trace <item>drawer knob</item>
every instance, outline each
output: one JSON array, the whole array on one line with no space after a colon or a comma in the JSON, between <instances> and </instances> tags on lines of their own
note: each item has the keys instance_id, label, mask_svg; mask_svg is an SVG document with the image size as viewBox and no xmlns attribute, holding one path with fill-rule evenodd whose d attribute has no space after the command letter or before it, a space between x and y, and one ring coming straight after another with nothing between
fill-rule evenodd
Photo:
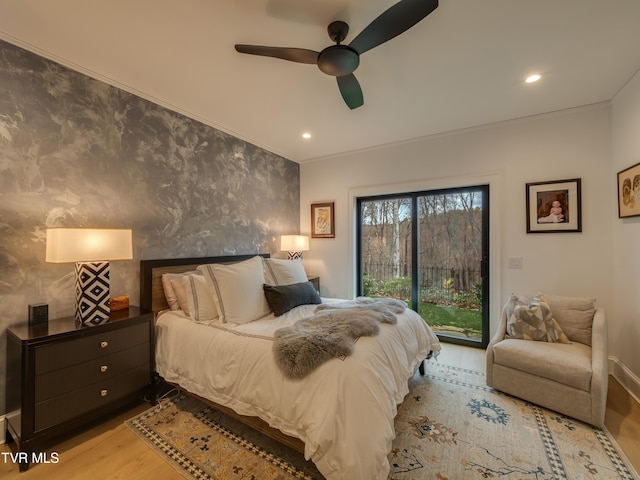
<instances>
[{"instance_id":1,"label":"drawer knob","mask_svg":"<svg viewBox=\"0 0 640 480\"><path fill-rule=\"evenodd\" d=\"M100 393L101 397L106 397L108 394L108 390L106 389L102 389Z\"/></svg>"},{"instance_id":2,"label":"drawer knob","mask_svg":"<svg viewBox=\"0 0 640 480\"><path fill-rule=\"evenodd\" d=\"M100 367L100 371L103 373L107 372L108 368L108 366L106 365L101 365Z\"/></svg>"},{"instance_id":3,"label":"drawer knob","mask_svg":"<svg viewBox=\"0 0 640 480\"><path fill-rule=\"evenodd\" d=\"M104 341L100 342L100 347L103 348L103 349L108 347L108 343L107 341Z\"/></svg>"}]
</instances>

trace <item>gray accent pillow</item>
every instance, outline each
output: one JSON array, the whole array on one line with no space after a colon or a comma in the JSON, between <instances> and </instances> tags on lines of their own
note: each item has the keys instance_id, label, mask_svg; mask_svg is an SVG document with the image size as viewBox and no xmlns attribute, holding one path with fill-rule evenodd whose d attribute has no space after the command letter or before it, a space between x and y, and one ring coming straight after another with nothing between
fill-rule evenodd
<instances>
[{"instance_id":1,"label":"gray accent pillow","mask_svg":"<svg viewBox=\"0 0 640 480\"><path fill-rule=\"evenodd\" d=\"M277 317L300 305L315 304L322 304L321 298L311 282L307 281L288 285L283 285L277 286L264 284L263 287L266 299L269 306Z\"/></svg>"}]
</instances>

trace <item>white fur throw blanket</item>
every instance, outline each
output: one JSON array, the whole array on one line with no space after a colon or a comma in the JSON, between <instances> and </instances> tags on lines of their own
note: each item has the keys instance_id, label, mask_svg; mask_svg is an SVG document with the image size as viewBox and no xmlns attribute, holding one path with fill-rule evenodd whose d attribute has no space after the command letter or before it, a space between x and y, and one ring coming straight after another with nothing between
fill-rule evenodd
<instances>
[{"instance_id":1,"label":"white fur throw blanket","mask_svg":"<svg viewBox=\"0 0 640 480\"><path fill-rule=\"evenodd\" d=\"M397 324L396 314L403 312L407 305L398 300L388 298L376 299L360 297L353 301L347 301L334 304L322 304L317 307L314 315L301 320L290 326L279 329L275 332L273 348L276 363L286 376L291 379L301 379L331 358L344 358L352 354L356 340L362 336L373 336L379 333L381 323Z\"/></svg>"}]
</instances>

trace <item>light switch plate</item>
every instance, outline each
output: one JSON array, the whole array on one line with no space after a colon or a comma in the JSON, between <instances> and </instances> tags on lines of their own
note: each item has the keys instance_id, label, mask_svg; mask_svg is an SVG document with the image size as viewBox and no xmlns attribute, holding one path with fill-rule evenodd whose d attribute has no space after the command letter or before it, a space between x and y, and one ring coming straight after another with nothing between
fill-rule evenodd
<instances>
[{"instance_id":1,"label":"light switch plate","mask_svg":"<svg viewBox=\"0 0 640 480\"><path fill-rule=\"evenodd\" d=\"M513 269L521 269L523 264L523 260L522 257L508 257L507 262L508 260L508 268Z\"/></svg>"}]
</instances>

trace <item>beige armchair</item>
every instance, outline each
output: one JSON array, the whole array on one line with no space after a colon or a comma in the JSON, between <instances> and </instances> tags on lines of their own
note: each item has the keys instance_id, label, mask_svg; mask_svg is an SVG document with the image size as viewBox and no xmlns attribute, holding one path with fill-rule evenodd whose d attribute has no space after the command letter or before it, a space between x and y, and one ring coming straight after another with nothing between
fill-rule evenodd
<instances>
[{"instance_id":1,"label":"beige armchair","mask_svg":"<svg viewBox=\"0 0 640 480\"><path fill-rule=\"evenodd\" d=\"M554 343L514 338L507 335L507 315L509 303L503 308L500 326L486 349L486 371L487 385L501 391L593 425L601 427L604 423L608 383L607 356L607 330L605 314L603 308L596 308L592 299L546 295L546 299L551 313L571 343ZM531 297L520 297L526 304Z\"/></svg>"}]
</instances>

